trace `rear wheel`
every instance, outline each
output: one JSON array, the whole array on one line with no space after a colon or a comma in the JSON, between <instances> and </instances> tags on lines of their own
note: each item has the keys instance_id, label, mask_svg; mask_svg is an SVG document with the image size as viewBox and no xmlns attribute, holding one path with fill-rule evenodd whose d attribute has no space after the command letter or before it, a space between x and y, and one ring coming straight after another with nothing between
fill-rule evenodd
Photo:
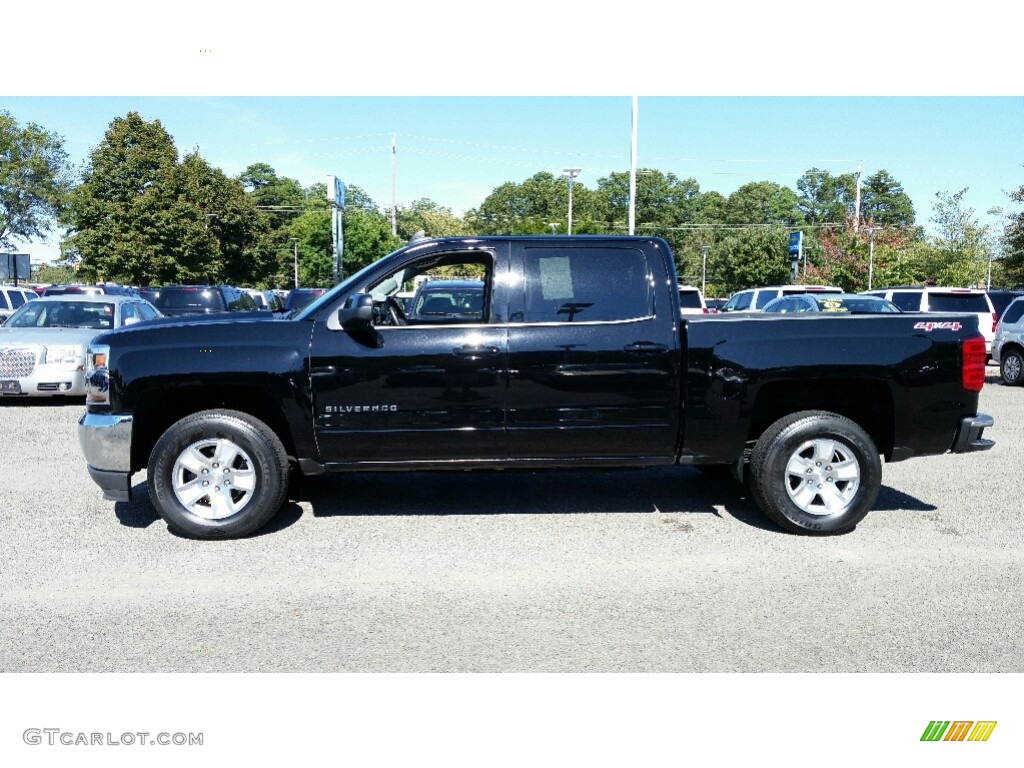
<instances>
[{"instance_id":1,"label":"rear wheel","mask_svg":"<svg viewBox=\"0 0 1024 768\"><path fill-rule=\"evenodd\" d=\"M288 485L288 459L280 439L267 425L248 414L227 410L209 410L190 415L172 425L157 442L151 454L148 470L150 498L160 515L172 526L196 538L229 538L245 536L264 526L278 511L285 499Z\"/></svg>"},{"instance_id":2,"label":"rear wheel","mask_svg":"<svg viewBox=\"0 0 1024 768\"><path fill-rule=\"evenodd\" d=\"M772 521L791 532L805 534L836 534L851 530L864 518L875 502L881 486L881 462L876 446L860 426L845 417L829 412L804 411L792 414L777 421L766 430L757 442L751 456L751 486L753 495L759 506Z\"/></svg>"},{"instance_id":3,"label":"rear wheel","mask_svg":"<svg viewBox=\"0 0 1024 768\"><path fill-rule=\"evenodd\" d=\"M1004 350L1000 357L1000 375L1002 380L1006 385L1015 386L1019 386L1024 380L1024 357L1019 349L1012 349L1010 350Z\"/></svg>"}]
</instances>

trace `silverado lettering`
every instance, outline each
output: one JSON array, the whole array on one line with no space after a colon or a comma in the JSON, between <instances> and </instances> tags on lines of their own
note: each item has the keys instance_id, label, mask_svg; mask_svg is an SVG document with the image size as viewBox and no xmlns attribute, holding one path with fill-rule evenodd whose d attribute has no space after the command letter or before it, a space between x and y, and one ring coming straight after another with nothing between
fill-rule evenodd
<instances>
[{"instance_id":1,"label":"silverado lettering","mask_svg":"<svg viewBox=\"0 0 1024 768\"><path fill-rule=\"evenodd\" d=\"M753 499L772 521L792 533L833 534L852 530L873 506L880 488L882 461L985 450L994 444L982 435L993 419L976 411L985 376L986 346L975 319L929 314L840 316L749 313L682 316L673 258L666 242L652 237L540 236L421 239L381 259L284 319L267 319L270 313L159 319L96 336L87 356L87 407L77 430L89 472L109 500L130 500L133 473L146 469L149 499L171 527L193 537L243 537L265 526L287 499L289 475L373 470L623 468L681 465L725 469L750 484ZM941 329L934 338L913 331Z\"/></svg>"}]
</instances>

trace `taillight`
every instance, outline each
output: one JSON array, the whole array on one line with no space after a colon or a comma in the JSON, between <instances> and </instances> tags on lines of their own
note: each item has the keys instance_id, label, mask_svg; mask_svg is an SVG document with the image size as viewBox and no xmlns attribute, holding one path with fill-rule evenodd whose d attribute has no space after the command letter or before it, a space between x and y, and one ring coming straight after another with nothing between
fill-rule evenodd
<instances>
[{"instance_id":1,"label":"taillight","mask_svg":"<svg viewBox=\"0 0 1024 768\"><path fill-rule=\"evenodd\" d=\"M992 329L993 335L997 330L998 320L998 316L995 312L992 315Z\"/></svg>"},{"instance_id":2,"label":"taillight","mask_svg":"<svg viewBox=\"0 0 1024 768\"><path fill-rule=\"evenodd\" d=\"M709 314L709 312L708 308L704 307L702 311L703 314Z\"/></svg>"},{"instance_id":3,"label":"taillight","mask_svg":"<svg viewBox=\"0 0 1024 768\"><path fill-rule=\"evenodd\" d=\"M985 364L987 355L984 337L978 336L966 339L961 343L962 373L962 386L966 391L975 392L981 392L985 378Z\"/></svg>"}]
</instances>

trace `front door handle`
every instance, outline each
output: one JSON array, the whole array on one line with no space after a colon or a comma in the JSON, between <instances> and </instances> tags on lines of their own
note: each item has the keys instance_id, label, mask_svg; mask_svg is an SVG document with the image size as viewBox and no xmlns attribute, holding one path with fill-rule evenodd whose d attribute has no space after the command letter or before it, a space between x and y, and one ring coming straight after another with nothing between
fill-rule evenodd
<instances>
[{"instance_id":1,"label":"front door handle","mask_svg":"<svg viewBox=\"0 0 1024 768\"><path fill-rule=\"evenodd\" d=\"M624 351L635 354L645 355L646 354L652 354L668 350L665 345L649 342L634 342L623 347Z\"/></svg>"}]
</instances>

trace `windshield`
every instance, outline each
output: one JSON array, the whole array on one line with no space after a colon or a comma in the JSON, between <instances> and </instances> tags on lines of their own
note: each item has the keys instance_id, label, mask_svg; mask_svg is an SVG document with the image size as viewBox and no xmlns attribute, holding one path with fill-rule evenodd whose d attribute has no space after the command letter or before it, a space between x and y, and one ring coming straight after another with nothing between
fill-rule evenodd
<instances>
[{"instance_id":1,"label":"windshield","mask_svg":"<svg viewBox=\"0 0 1024 768\"><path fill-rule=\"evenodd\" d=\"M114 305L108 302L56 301L40 301L29 301L12 315L5 327L35 328L44 327L49 328L56 327L75 328L108 329L114 327Z\"/></svg>"}]
</instances>

